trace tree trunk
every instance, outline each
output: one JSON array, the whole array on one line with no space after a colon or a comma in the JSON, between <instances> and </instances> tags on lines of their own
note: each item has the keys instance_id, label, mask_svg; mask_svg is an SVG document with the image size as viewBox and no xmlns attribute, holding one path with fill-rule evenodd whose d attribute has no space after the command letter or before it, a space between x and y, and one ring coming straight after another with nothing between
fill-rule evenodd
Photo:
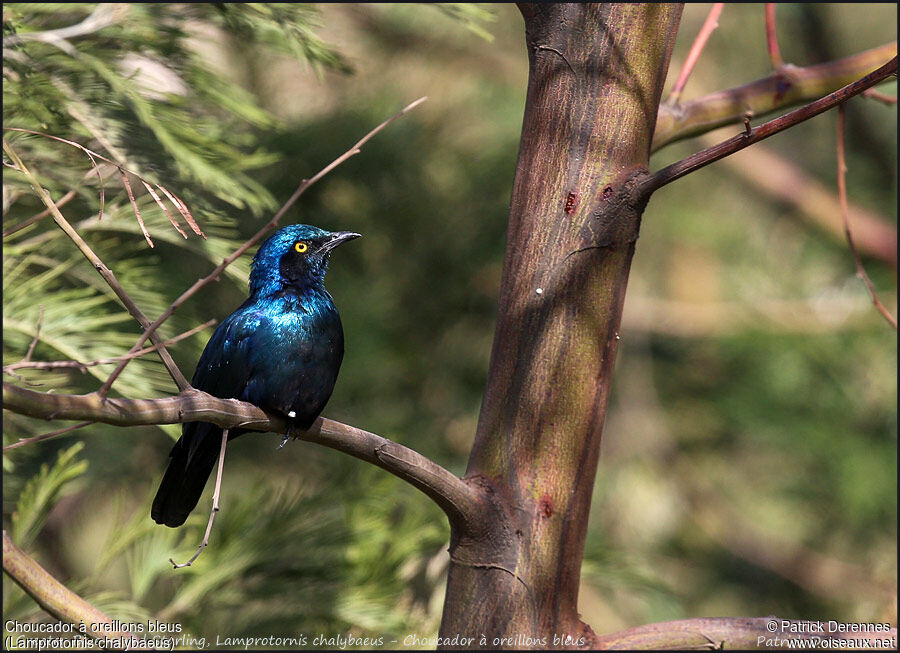
<instances>
[{"instance_id":1,"label":"tree trunk","mask_svg":"<svg viewBox=\"0 0 900 653\"><path fill-rule=\"evenodd\" d=\"M530 70L522 135L512 196L499 309L487 386L466 478L492 499L495 511L482 532L466 532L454 524L450 550L451 564L441 630L442 644L455 647L453 636L474 637L471 646L485 648L581 645L593 636L576 611L583 548L627 280L645 199L635 192L636 183L646 172L656 114L681 13L680 4L520 4L525 21Z\"/></svg>"}]
</instances>

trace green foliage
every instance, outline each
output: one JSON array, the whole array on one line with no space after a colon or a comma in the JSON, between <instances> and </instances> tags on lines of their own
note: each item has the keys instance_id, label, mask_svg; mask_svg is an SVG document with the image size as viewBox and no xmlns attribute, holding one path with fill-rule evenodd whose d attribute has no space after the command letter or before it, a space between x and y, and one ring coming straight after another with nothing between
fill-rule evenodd
<instances>
[{"instance_id":1,"label":"green foliage","mask_svg":"<svg viewBox=\"0 0 900 653\"><path fill-rule=\"evenodd\" d=\"M10 536L17 546L27 551L33 547L36 538L45 525L50 511L60 500L78 490L77 481L87 470L88 462L78 458L85 445L80 442L60 451L53 464L42 464L39 471L28 479L15 497L3 497L15 506L10 518L11 525ZM11 619L22 621L40 614L40 610L30 598L4 575L3 608L4 621ZM4 481L5 494L15 486ZM4 637L8 633L4 624Z\"/></svg>"},{"instance_id":2,"label":"green foliage","mask_svg":"<svg viewBox=\"0 0 900 653\"><path fill-rule=\"evenodd\" d=\"M459 21L468 29L488 42L492 42L494 38L490 31L486 30L485 23L496 21L496 16L481 3L434 3L434 7L452 18Z\"/></svg>"},{"instance_id":3,"label":"green foliage","mask_svg":"<svg viewBox=\"0 0 900 653\"><path fill-rule=\"evenodd\" d=\"M75 459L84 446L82 443L77 443L60 452L56 461L52 466L42 465L39 474L30 478L19 496L16 509L12 516L12 538L20 548L29 548L44 524L51 508L64 495L64 491L72 491L67 486L84 473L88 466L87 461Z\"/></svg>"}]
</instances>

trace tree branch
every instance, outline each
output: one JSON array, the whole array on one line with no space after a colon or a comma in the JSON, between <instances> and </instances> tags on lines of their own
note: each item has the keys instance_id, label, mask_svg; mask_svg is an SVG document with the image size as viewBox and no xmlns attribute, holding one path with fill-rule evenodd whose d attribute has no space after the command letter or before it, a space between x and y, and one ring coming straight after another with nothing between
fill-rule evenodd
<instances>
[{"instance_id":1,"label":"tree branch","mask_svg":"<svg viewBox=\"0 0 900 653\"><path fill-rule=\"evenodd\" d=\"M107 615L64 586L35 561L13 543L4 529L3 534L3 570L14 581L46 611L52 616L66 623L84 626L77 631L85 636L107 640L107 645L112 645L118 648L128 648L136 644L135 635L115 629L113 620Z\"/></svg>"},{"instance_id":2,"label":"tree branch","mask_svg":"<svg viewBox=\"0 0 900 653\"><path fill-rule=\"evenodd\" d=\"M831 622L781 619L775 616L754 618L705 618L689 619L645 625L606 635L598 636L587 643L589 648L646 650L657 649L730 649L785 648L789 646L786 640L806 640L817 639L824 642L839 640L856 640L857 646L840 646L840 648L896 648L897 628L886 628L882 631L869 630L865 632L829 632Z\"/></svg>"},{"instance_id":3,"label":"tree branch","mask_svg":"<svg viewBox=\"0 0 900 653\"><path fill-rule=\"evenodd\" d=\"M2 236L4 239L13 234L25 228L50 215L51 211L49 209L45 209L22 222L2 232ZM57 208L62 207L74 198L78 193L74 190L70 190L56 202Z\"/></svg>"},{"instance_id":4,"label":"tree branch","mask_svg":"<svg viewBox=\"0 0 900 653\"><path fill-rule=\"evenodd\" d=\"M646 198L659 188L696 170L824 112L888 78L897 73L897 60L896 56L872 73L820 99L773 120L751 129L714 146L703 150L646 176L640 183L639 192Z\"/></svg>"},{"instance_id":5,"label":"tree branch","mask_svg":"<svg viewBox=\"0 0 900 653\"><path fill-rule=\"evenodd\" d=\"M821 97L871 72L897 53L897 43L893 42L836 61L805 67L784 65L767 77L748 84L717 92L684 103L665 102L659 108L652 146L654 152L672 142L712 130L728 124L740 123L747 111L758 117L777 110Z\"/></svg>"},{"instance_id":6,"label":"tree branch","mask_svg":"<svg viewBox=\"0 0 900 653\"><path fill-rule=\"evenodd\" d=\"M16 413L49 420L87 420L121 426L152 425L200 421L213 423L224 428L240 428L284 434L288 425L282 417L267 413L258 407L235 399L221 399L191 388L176 396L154 399L103 398L97 393L82 395L67 395L36 392L3 382L3 407ZM320 444L374 464L416 487L439 505L453 525L475 534L483 532L487 512L477 484L468 483L416 451L372 433L319 416L306 433L291 431L299 439Z\"/></svg>"}]
</instances>

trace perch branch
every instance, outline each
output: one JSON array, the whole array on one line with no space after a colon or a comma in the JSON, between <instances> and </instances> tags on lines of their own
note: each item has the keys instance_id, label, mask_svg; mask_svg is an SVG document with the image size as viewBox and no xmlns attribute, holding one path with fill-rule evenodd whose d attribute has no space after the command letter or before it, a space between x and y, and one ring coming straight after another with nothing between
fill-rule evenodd
<instances>
[{"instance_id":1,"label":"perch branch","mask_svg":"<svg viewBox=\"0 0 900 653\"><path fill-rule=\"evenodd\" d=\"M220 274L233 262L263 238L270 230L276 226L284 215L307 189L343 162L361 152L362 146L387 126L425 101L428 97L422 97L413 102L391 117L387 119L370 131L353 146L326 166L311 178L303 180L293 194L266 225L224 260L206 276L200 279L184 292L151 324L145 326L145 330L129 353L139 350L148 337L152 339L155 332L186 300L212 281L218 279ZM127 359L122 361L112 373L101 390L105 393L120 374L129 361Z\"/></svg>"},{"instance_id":2,"label":"perch branch","mask_svg":"<svg viewBox=\"0 0 900 653\"><path fill-rule=\"evenodd\" d=\"M777 110L819 98L871 72L897 54L896 41L836 61L805 67L786 65L764 78L744 85L706 95L699 98L678 104L668 101L660 105L651 149L655 151L670 143L730 124L740 124L748 110L754 116L759 117Z\"/></svg>"},{"instance_id":3,"label":"perch branch","mask_svg":"<svg viewBox=\"0 0 900 653\"><path fill-rule=\"evenodd\" d=\"M151 323L130 297L115 277L113 273L93 251L62 214L46 189L42 187L38 179L25 165L4 137L3 142L4 150L16 166L26 177L41 200L50 211L55 222L66 234L111 288L128 311L146 329ZM154 333L151 337L154 344L159 347L159 355L173 380L181 391L190 386L175 363L158 334Z\"/></svg>"},{"instance_id":4,"label":"perch branch","mask_svg":"<svg viewBox=\"0 0 900 653\"><path fill-rule=\"evenodd\" d=\"M890 61L866 76L820 99L752 129L747 133L743 132L721 143L701 151L646 176L641 183L641 190L646 198L659 188L696 170L780 132L836 106L897 73L897 60L896 56Z\"/></svg>"},{"instance_id":5,"label":"perch branch","mask_svg":"<svg viewBox=\"0 0 900 653\"><path fill-rule=\"evenodd\" d=\"M870 630L863 632L827 632L828 622L782 619L775 616L754 618L734 617L689 619L644 625L611 634L596 636L588 643L588 648L603 649L645 650L662 649L767 649L791 647L787 640L819 640L826 644L835 640L856 640L860 645L851 648L896 648L897 628L890 628L882 631Z\"/></svg>"},{"instance_id":6,"label":"perch branch","mask_svg":"<svg viewBox=\"0 0 900 653\"><path fill-rule=\"evenodd\" d=\"M14 581L46 611L55 618L66 623L84 626L78 630L81 634L98 639L106 639L111 644L117 644L116 648L130 648L134 646L136 638L131 634L116 629L113 620L107 615L70 590L58 581L33 559L15 545L4 529L3 534L3 570Z\"/></svg>"},{"instance_id":7,"label":"perch branch","mask_svg":"<svg viewBox=\"0 0 900 653\"><path fill-rule=\"evenodd\" d=\"M213 423L224 428L241 428L285 434L288 425L282 417L268 414L254 405L233 399L220 399L194 389L189 389L175 396L158 399L138 399L104 398L97 393L85 395L67 395L36 392L3 382L3 407L17 413L43 419L86 420L122 426L153 425L200 421ZM376 465L418 488L442 508L452 524L464 528L466 533L480 533L486 512L476 488L416 451L377 435L351 426L320 417L305 433L292 431L299 439L317 443L348 454Z\"/></svg>"},{"instance_id":8,"label":"perch branch","mask_svg":"<svg viewBox=\"0 0 900 653\"><path fill-rule=\"evenodd\" d=\"M872 301L876 308L892 326L897 331L898 325L896 320L879 299L873 283L866 272L859 253L855 245L850 226L846 184L846 166L844 128L844 105L840 105L838 109L837 132L837 166L838 192L845 235L855 263L857 276L864 282Z\"/></svg>"}]
</instances>

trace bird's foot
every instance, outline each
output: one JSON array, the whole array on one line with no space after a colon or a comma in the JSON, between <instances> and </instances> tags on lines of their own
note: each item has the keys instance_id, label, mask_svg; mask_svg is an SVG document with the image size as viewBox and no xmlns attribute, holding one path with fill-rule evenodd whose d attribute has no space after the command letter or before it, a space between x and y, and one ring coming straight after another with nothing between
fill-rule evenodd
<instances>
[{"instance_id":1,"label":"bird's foot","mask_svg":"<svg viewBox=\"0 0 900 653\"><path fill-rule=\"evenodd\" d=\"M298 433L299 429L293 425L289 425L287 429L280 444L277 448L278 451L283 448L287 442L291 439L298 439L299 435Z\"/></svg>"}]
</instances>

